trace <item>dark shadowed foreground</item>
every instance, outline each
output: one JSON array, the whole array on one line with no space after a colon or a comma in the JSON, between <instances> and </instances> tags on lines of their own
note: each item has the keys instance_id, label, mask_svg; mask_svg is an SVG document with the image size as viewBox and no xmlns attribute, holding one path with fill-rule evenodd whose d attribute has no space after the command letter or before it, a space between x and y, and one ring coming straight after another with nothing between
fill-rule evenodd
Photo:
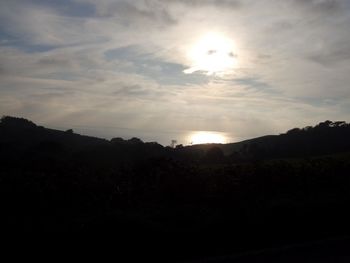
<instances>
[{"instance_id":1,"label":"dark shadowed foreground","mask_svg":"<svg viewBox=\"0 0 350 263\"><path fill-rule=\"evenodd\" d=\"M350 217L348 212L350 207L350 124L326 121L315 126L292 130L277 136L266 136L234 144L167 147L154 143L145 143L136 137L129 140L115 138L109 141L75 134L73 130L61 131L43 128L23 118L3 117L0 124L0 185L1 225L2 231L58 232L113 233L116 242L132 238L133 242L127 247L134 252L128 256L164 261L215 262L336 262L349 262L348 244L350 232Z\"/></svg>"}]
</instances>

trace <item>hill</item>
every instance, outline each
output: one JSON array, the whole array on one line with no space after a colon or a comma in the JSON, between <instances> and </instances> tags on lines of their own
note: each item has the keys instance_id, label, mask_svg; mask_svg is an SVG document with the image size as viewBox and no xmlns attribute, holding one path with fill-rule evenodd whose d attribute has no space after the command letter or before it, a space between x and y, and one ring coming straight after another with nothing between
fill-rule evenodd
<instances>
[{"instance_id":1,"label":"hill","mask_svg":"<svg viewBox=\"0 0 350 263\"><path fill-rule=\"evenodd\" d=\"M136 240L147 239L132 247L134 251L147 247L147 251L158 251L148 256L164 261L194 258L198 259L226 254L234 255L257 249L275 248L283 245L311 243L341 236L350 237L348 208L350 204L350 166L349 123L325 121L313 127L290 130L284 134L257 138L233 144L219 145L198 145L174 148L164 147L154 142L146 143L137 138L126 140L119 138L107 140L75 134L72 130L62 131L47 129L22 118L4 117L0 123L0 205L1 209L0 226L2 232L28 231L32 232L51 231L74 231L115 233L120 241L132 236Z\"/></svg>"},{"instance_id":2,"label":"hill","mask_svg":"<svg viewBox=\"0 0 350 263\"><path fill-rule=\"evenodd\" d=\"M350 140L348 140L350 133L350 124L341 121L335 122L328 121L322 122L313 127L309 126L301 129L297 128L292 129L283 134L277 135L268 135L239 142L227 144L205 144L171 148L162 146L156 142L146 143L137 138L133 138L126 140L117 137L109 140L75 134L73 130L61 131L38 126L32 122L26 119L6 116L1 119L0 126L0 149L7 152L4 158L10 153L15 151L31 153L63 151L71 153L93 151L106 152L102 155L112 155L119 158L125 159L137 159L148 158L154 156L161 156L184 160L197 161L204 159L209 150L213 148L219 148L222 152L222 158L226 158L226 161L234 162L271 159L278 158L309 157L342 152L350 151Z\"/></svg>"},{"instance_id":3,"label":"hill","mask_svg":"<svg viewBox=\"0 0 350 263\"><path fill-rule=\"evenodd\" d=\"M350 124L343 121L331 122L333 121L326 121L320 123L313 127L309 126L301 129L297 128L292 129L283 134L277 135L269 135L251 139L240 142L227 144L197 145L190 147L194 151L200 151L205 152L211 147L215 146L221 148L224 154L230 156L232 161L236 161L243 160L247 161L256 160L263 160L277 158L288 158L297 157L302 158L322 155L350 151L350 140L348 139L350 135Z\"/></svg>"}]
</instances>

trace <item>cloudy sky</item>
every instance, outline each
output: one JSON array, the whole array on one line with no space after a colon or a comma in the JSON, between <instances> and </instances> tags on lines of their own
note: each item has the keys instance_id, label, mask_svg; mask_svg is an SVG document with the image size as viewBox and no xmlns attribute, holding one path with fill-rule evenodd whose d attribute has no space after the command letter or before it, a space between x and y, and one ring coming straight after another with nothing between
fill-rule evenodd
<instances>
[{"instance_id":1,"label":"cloudy sky","mask_svg":"<svg viewBox=\"0 0 350 263\"><path fill-rule=\"evenodd\" d=\"M206 131L219 132L225 136L225 143L268 134L279 134L291 128L312 125L325 120L350 120L350 0L162 0L21 0L0 0L0 114L24 117L44 126L61 129L73 128L76 132L108 138L120 136L126 138L135 136L147 141L157 141L165 145L175 138L180 143L187 144L191 142L190 134L196 131Z\"/></svg>"}]
</instances>

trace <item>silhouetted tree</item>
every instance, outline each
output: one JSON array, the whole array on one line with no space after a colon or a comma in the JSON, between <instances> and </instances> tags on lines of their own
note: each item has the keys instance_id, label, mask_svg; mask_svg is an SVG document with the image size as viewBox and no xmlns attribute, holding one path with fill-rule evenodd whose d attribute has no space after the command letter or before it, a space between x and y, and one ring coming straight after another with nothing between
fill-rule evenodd
<instances>
[{"instance_id":1,"label":"silhouetted tree","mask_svg":"<svg viewBox=\"0 0 350 263\"><path fill-rule=\"evenodd\" d=\"M177 141L178 140L171 140L171 142L170 147L175 148Z\"/></svg>"},{"instance_id":2,"label":"silhouetted tree","mask_svg":"<svg viewBox=\"0 0 350 263\"><path fill-rule=\"evenodd\" d=\"M129 138L128 143L135 144L142 144L143 142L141 139L134 137L130 139Z\"/></svg>"},{"instance_id":3,"label":"silhouetted tree","mask_svg":"<svg viewBox=\"0 0 350 263\"><path fill-rule=\"evenodd\" d=\"M111 141L113 143L120 144L121 143L125 143L125 140L123 138L117 137L116 138L112 138Z\"/></svg>"},{"instance_id":4,"label":"silhouetted tree","mask_svg":"<svg viewBox=\"0 0 350 263\"><path fill-rule=\"evenodd\" d=\"M181 149L185 147L181 144L179 144L174 147L177 149Z\"/></svg>"},{"instance_id":5,"label":"silhouetted tree","mask_svg":"<svg viewBox=\"0 0 350 263\"><path fill-rule=\"evenodd\" d=\"M301 129L299 128L294 128L292 129L288 131L287 130L287 134L292 134L290 135L295 134L296 134L300 133Z\"/></svg>"},{"instance_id":6,"label":"silhouetted tree","mask_svg":"<svg viewBox=\"0 0 350 263\"><path fill-rule=\"evenodd\" d=\"M38 127L33 122L26 119L22 118L8 116L4 116L1 118L0 125L4 127L24 128L33 128Z\"/></svg>"}]
</instances>

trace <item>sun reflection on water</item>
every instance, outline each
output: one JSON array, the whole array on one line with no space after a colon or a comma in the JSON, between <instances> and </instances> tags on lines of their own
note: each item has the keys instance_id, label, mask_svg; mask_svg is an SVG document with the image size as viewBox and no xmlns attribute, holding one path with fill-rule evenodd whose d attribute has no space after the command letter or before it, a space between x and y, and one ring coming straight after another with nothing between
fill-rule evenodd
<instances>
[{"instance_id":1,"label":"sun reflection on water","mask_svg":"<svg viewBox=\"0 0 350 263\"><path fill-rule=\"evenodd\" d=\"M198 144L217 143L228 143L228 139L225 133L220 132L204 131L195 131L190 134L189 137L190 144Z\"/></svg>"}]
</instances>

